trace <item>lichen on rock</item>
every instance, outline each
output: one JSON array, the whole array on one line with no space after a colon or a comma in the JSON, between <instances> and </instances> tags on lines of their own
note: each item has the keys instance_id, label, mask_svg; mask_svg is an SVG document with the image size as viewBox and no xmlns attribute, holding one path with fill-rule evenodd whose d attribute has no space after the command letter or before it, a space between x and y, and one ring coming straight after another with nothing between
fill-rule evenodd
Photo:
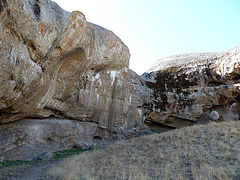
<instances>
[{"instance_id":1,"label":"lichen on rock","mask_svg":"<svg viewBox=\"0 0 240 180\"><path fill-rule=\"evenodd\" d=\"M213 120L239 120L239 84L240 74L239 70L240 46L229 51L217 53L201 53L177 55L160 59L153 65L147 73L143 74L146 80L146 85L153 90L152 94L153 98L145 102L145 113L146 119L155 122L162 123L167 125L179 127L179 122L186 121L195 122Z\"/></svg>"}]
</instances>

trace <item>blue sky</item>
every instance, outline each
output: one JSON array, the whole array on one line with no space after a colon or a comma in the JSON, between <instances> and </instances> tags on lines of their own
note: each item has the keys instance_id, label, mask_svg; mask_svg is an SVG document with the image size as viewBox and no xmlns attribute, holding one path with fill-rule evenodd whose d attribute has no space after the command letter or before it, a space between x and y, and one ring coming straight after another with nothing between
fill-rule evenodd
<instances>
[{"instance_id":1,"label":"blue sky","mask_svg":"<svg viewBox=\"0 0 240 180\"><path fill-rule=\"evenodd\" d=\"M162 57L177 54L197 52L206 52L225 51L240 45L240 0L54 0L64 9L68 11L78 10L84 13L88 21L99 25L112 31L122 39L125 44L129 47L131 55L130 64L130 68L140 74L147 70L155 61Z\"/></svg>"}]
</instances>

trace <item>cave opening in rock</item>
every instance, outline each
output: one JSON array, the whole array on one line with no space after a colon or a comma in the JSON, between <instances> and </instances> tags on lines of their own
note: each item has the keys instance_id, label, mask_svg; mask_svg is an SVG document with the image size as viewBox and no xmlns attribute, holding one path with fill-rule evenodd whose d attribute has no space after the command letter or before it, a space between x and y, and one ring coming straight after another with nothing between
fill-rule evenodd
<instances>
[{"instance_id":1,"label":"cave opening in rock","mask_svg":"<svg viewBox=\"0 0 240 180\"><path fill-rule=\"evenodd\" d=\"M47 138L46 141L49 145L50 144L52 143L52 139L51 138Z\"/></svg>"},{"instance_id":2,"label":"cave opening in rock","mask_svg":"<svg viewBox=\"0 0 240 180\"><path fill-rule=\"evenodd\" d=\"M103 139L99 136L95 136L94 135L93 140L101 140Z\"/></svg>"}]
</instances>

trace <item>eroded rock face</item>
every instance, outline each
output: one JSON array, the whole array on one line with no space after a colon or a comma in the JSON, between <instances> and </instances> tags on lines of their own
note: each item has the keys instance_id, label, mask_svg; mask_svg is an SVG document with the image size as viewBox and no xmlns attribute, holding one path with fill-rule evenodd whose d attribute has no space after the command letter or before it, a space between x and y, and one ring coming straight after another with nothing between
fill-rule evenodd
<instances>
[{"instance_id":1,"label":"eroded rock face","mask_svg":"<svg viewBox=\"0 0 240 180\"><path fill-rule=\"evenodd\" d=\"M240 47L238 47L229 51L220 53L216 53L188 54L168 57L158 60L149 71L143 75L147 80L146 85L153 90L152 97L148 100L145 101L145 117L150 121L158 122L172 126L179 127L184 126L184 123L189 124L194 121L209 120L239 120L240 108L239 104L240 93L239 89L240 77Z\"/></svg>"},{"instance_id":2,"label":"eroded rock face","mask_svg":"<svg viewBox=\"0 0 240 180\"><path fill-rule=\"evenodd\" d=\"M197 121L207 120L239 120L240 104L239 100L240 96L240 47L226 52L179 55L161 59L146 73L141 77L128 68L130 55L128 48L114 33L94 24L88 23L81 12L66 12L55 3L49 0L1 0L0 5L0 136L0 157L11 160L20 159L26 160L34 158L45 153L73 148L90 148L94 143L94 138L101 139L118 139L127 136L128 132L132 132L146 127L142 121L146 120L167 125L169 129L187 126Z\"/></svg>"},{"instance_id":3,"label":"eroded rock face","mask_svg":"<svg viewBox=\"0 0 240 180\"><path fill-rule=\"evenodd\" d=\"M81 125L76 125L76 130L85 123L90 123L91 133L101 137L106 138L112 135L121 136L132 128L138 128L144 125L141 110L142 102L141 95L142 80L136 73L128 69L130 54L127 47L114 33L94 24L87 22L84 15L80 12L74 12L70 13L63 10L55 3L49 0L5 0L0 2L0 105L0 131L9 131L7 123L11 123L20 120L21 128L28 127L37 124L39 118L53 118L49 121L52 127L56 118L79 121ZM36 146L27 140L26 144L33 148ZM16 145L15 151L24 145ZM26 132L27 136L31 136L32 131ZM23 121L27 118L36 118L27 121ZM0 150L5 152L7 148L0 148ZM59 120L56 126L61 126ZM15 127L15 133L19 130ZM62 126L66 125L64 120ZM54 146L56 151L58 146ZM86 134L90 133L87 129ZM42 120L39 126L41 127ZM92 123L95 124L93 128Z\"/></svg>"},{"instance_id":4,"label":"eroded rock face","mask_svg":"<svg viewBox=\"0 0 240 180\"><path fill-rule=\"evenodd\" d=\"M43 155L57 150L59 151L73 148L88 149L93 143L93 139L98 126L94 123L73 121L68 119L60 119L50 118L41 120L26 119L16 122L8 124L1 128L0 135L5 138L0 140L1 150L1 155L6 159L16 160L20 159L29 160L36 158L38 158Z\"/></svg>"}]
</instances>

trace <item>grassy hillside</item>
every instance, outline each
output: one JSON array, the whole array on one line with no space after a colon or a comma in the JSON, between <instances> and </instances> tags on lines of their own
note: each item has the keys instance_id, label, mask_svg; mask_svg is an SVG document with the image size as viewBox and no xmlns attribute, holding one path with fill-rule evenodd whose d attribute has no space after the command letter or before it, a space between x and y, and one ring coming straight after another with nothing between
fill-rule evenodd
<instances>
[{"instance_id":1,"label":"grassy hillside","mask_svg":"<svg viewBox=\"0 0 240 180\"><path fill-rule=\"evenodd\" d=\"M224 179L240 179L240 121L231 121L220 123L213 123L206 125L199 125L181 129L175 130L160 134L155 134L143 137L120 142L111 145L104 150L98 150L90 152L86 152L80 155L65 159L61 164L51 169L48 174L49 179L124 179L142 180L147 179L205 179Z\"/></svg>"}]
</instances>

